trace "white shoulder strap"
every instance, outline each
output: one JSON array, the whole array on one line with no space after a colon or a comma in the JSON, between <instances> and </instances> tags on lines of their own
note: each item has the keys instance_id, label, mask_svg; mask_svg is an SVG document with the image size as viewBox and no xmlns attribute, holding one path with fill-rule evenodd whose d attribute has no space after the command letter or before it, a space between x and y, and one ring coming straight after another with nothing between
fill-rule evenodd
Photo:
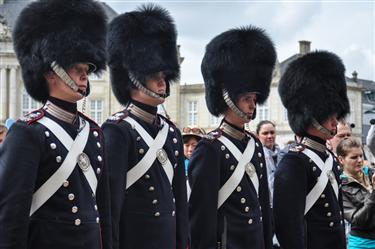
<instances>
[{"instance_id":1,"label":"white shoulder strap","mask_svg":"<svg viewBox=\"0 0 375 249\"><path fill-rule=\"evenodd\" d=\"M149 147L149 148L144 157L131 169L127 173L127 180L126 189L127 189L146 173L152 165L156 158L160 156L164 159L162 165L165 173L171 185L172 183L174 172L173 167L163 149L162 149L164 145L168 135L169 125L165 122L163 123L163 127L159 132L154 140L148 133L137 121L132 118L128 116L124 120L133 126L144 140Z\"/></svg>"},{"instance_id":2,"label":"white shoulder strap","mask_svg":"<svg viewBox=\"0 0 375 249\"><path fill-rule=\"evenodd\" d=\"M218 202L217 209L219 209L222 205L230 196L241 181L245 173L246 172L250 171L245 168L252 167L252 172L249 176L254 187L258 195L259 182L254 166L250 163L251 157L252 159L254 153L255 147L254 139L250 139L244 152L243 153L228 139L224 136L220 136L218 139L222 144L226 146L238 162L237 167L229 178L219 190L218 198Z\"/></svg>"},{"instance_id":3,"label":"white shoulder strap","mask_svg":"<svg viewBox=\"0 0 375 249\"><path fill-rule=\"evenodd\" d=\"M44 117L37 121L47 127L50 131L54 133L57 138L67 147L68 153L63 163L51 177L33 194L31 207L30 210L30 216L42 206L62 185L65 180L70 176L74 169L77 163L77 159L78 155L82 153L86 145L88 139L89 133L89 125L83 121L80 117L80 123L83 128L80 133L78 133L75 140L71 142L66 140L66 135L72 140L62 127L48 117ZM96 178L94 174L95 180Z\"/></svg>"},{"instance_id":4,"label":"white shoulder strap","mask_svg":"<svg viewBox=\"0 0 375 249\"><path fill-rule=\"evenodd\" d=\"M325 162L314 152L306 147L302 152L307 156L320 168L321 172L317 182L311 190L306 197L305 208L305 216L319 198L322 193L330 180L335 193L337 199L338 197L338 185L336 179L333 174L332 170L333 166L333 158L330 153L328 157Z\"/></svg>"}]
</instances>

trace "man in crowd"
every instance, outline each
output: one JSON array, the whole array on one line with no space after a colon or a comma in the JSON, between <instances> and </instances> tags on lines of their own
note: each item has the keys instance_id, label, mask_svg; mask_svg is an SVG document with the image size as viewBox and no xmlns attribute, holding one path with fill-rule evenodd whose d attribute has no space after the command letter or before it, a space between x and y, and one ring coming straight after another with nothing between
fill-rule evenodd
<instances>
[{"instance_id":1,"label":"man in crowd","mask_svg":"<svg viewBox=\"0 0 375 249\"><path fill-rule=\"evenodd\" d=\"M4 143L0 148L0 248L5 249L92 249L111 248L111 230L109 216L109 198L107 169L104 163L103 146L103 136L97 124L89 119L77 110L77 101L89 94L88 73L99 72L105 68L105 51L106 17L100 4L91 0L39 0L31 2L21 13L16 23L13 35L15 51L22 69L23 80L28 94L35 100L44 104L43 108L32 112L18 120L11 128Z\"/></svg>"}]
</instances>

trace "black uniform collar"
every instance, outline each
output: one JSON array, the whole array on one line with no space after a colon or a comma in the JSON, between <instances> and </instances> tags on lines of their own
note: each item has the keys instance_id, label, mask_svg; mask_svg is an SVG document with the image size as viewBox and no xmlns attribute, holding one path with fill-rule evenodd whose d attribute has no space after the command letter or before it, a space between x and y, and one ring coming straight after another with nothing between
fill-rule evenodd
<instances>
[{"instance_id":1,"label":"black uniform collar","mask_svg":"<svg viewBox=\"0 0 375 249\"><path fill-rule=\"evenodd\" d=\"M324 152L327 150L326 145L326 141L318 137L310 135L308 135L302 139L301 144L302 144L310 148L320 152Z\"/></svg>"},{"instance_id":2,"label":"black uniform collar","mask_svg":"<svg viewBox=\"0 0 375 249\"><path fill-rule=\"evenodd\" d=\"M127 109L127 110L135 116L146 122L151 124L155 123L155 122L157 115L157 107L152 106L133 100L132 100Z\"/></svg>"},{"instance_id":3,"label":"black uniform collar","mask_svg":"<svg viewBox=\"0 0 375 249\"><path fill-rule=\"evenodd\" d=\"M246 136L246 134L244 128L240 129L242 128L237 127L234 125L228 122L227 120L223 119L222 124L221 122L220 128L223 132L234 138L238 140L243 140Z\"/></svg>"},{"instance_id":4,"label":"black uniform collar","mask_svg":"<svg viewBox=\"0 0 375 249\"><path fill-rule=\"evenodd\" d=\"M53 97L49 97L43 108L46 112L59 119L65 122L70 124L74 124L76 120L77 116L77 105L76 103L72 103L59 99Z\"/></svg>"}]
</instances>

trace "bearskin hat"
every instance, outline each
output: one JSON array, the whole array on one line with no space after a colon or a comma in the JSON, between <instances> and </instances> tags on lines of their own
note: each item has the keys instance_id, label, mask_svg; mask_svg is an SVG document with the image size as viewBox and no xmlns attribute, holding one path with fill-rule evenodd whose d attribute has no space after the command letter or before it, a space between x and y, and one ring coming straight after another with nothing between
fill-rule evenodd
<instances>
[{"instance_id":1,"label":"bearskin hat","mask_svg":"<svg viewBox=\"0 0 375 249\"><path fill-rule=\"evenodd\" d=\"M228 107L224 100L222 90L226 89L229 93L230 98L235 102L240 94L247 92L257 92L257 103L264 103L269 94L272 74L276 59L276 52L272 41L263 30L252 26L235 29L232 29L221 34L212 39L206 47L206 51L201 65L201 69L205 84L206 98L207 106L211 114L217 116L223 113Z\"/></svg>"},{"instance_id":2,"label":"bearskin hat","mask_svg":"<svg viewBox=\"0 0 375 249\"><path fill-rule=\"evenodd\" d=\"M279 85L279 93L283 104L288 112L288 118L291 129L299 136L303 136L307 135L307 129L312 123L312 119L316 119L320 124L332 115L337 114L338 119L344 118L350 111L345 76L345 68L340 58L335 54L325 51L315 51L307 54L291 62L285 72L282 76Z\"/></svg>"},{"instance_id":3,"label":"bearskin hat","mask_svg":"<svg viewBox=\"0 0 375 249\"><path fill-rule=\"evenodd\" d=\"M162 7L152 4L142 6L134 11L122 14L113 19L109 25L107 49L109 65L111 74L111 82L114 94L121 104L126 105L130 99L130 90L133 86L129 76L129 72L138 81L145 86L145 77L162 71L166 74L167 88L169 92L169 84L179 79L180 69L176 44L177 34L174 22L168 11Z\"/></svg>"},{"instance_id":4,"label":"bearskin hat","mask_svg":"<svg viewBox=\"0 0 375 249\"><path fill-rule=\"evenodd\" d=\"M22 74L26 90L32 98L43 103L47 100L49 93L48 85L44 77L45 72L51 71L51 64L54 60L61 67L66 69L73 64L79 62L90 62L96 66L96 74L105 69L106 63L105 41L106 32L107 18L101 4L92 0L38 0L25 7L21 12L16 22L13 34L14 44L14 48L18 59L22 69Z\"/></svg>"}]
</instances>

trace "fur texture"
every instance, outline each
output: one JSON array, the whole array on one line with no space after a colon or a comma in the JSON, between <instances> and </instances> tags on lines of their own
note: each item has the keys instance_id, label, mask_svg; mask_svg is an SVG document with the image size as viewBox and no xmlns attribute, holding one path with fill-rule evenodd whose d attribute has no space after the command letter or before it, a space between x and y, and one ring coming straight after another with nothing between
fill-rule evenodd
<instances>
[{"instance_id":1,"label":"fur texture","mask_svg":"<svg viewBox=\"0 0 375 249\"><path fill-rule=\"evenodd\" d=\"M339 119L344 117L350 112L350 108L347 93L345 77L345 68L340 58L335 54L325 51L315 51L307 54L290 63L286 71L282 76L279 86L279 93L283 104L288 112L288 118L290 126L295 133L300 136L305 136L308 128L311 125L313 117L320 123L324 122L330 115L337 114Z\"/></svg>"},{"instance_id":2,"label":"fur texture","mask_svg":"<svg viewBox=\"0 0 375 249\"><path fill-rule=\"evenodd\" d=\"M121 104L126 105L130 99L130 91L132 84L128 76L130 71L140 83L145 85L145 76L153 74L162 71L166 74L166 79L169 89L169 83L179 79L180 71L176 41L177 37L177 33L174 22L168 11L154 4L150 4L142 6L135 11L122 14L112 20L109 26L107 48L110 71L111 71L111 80L113 91L116 97Z\"/></svg>"},{"instance_id":3,"label":"fur texture","mask_svg":"<svg viewBox=\"0 0 375 249\"><path fill-rule=\"evenodd\" d=\"M276 52L273 43L263 30L252 26L229 30L215 37L206 47L206 51L202 62L201 69L205 84L207 106L212 115L218 116L223 113L228 108L222 96L222 89L227 89L231 98L234 102L241 93L250 92L258 92L257 102L261 104L266 100L269 94L272 74L276 59Z\"/></svg>"},{"instance_id":4,"label":"fur texture","mask_svg":"<svg viewBox=\"0 0 375 249\"><path fill-rule=\"evenodd\" d=\"M43 103L46 101L49 95L48 85L43 75L50 70L50 66L51 62L55 61L62 67L66 69L71 65L78 62L90 62L96 65L97 69L96 74L106 67L105 39L106 33L107 18L101 4L95 1L89 0L40 0L31 3L21 12L18 18L13 32L14 44L14 48L21 66L24 83L27 91L32 98Z\"/></svg>"}]
</instances>

